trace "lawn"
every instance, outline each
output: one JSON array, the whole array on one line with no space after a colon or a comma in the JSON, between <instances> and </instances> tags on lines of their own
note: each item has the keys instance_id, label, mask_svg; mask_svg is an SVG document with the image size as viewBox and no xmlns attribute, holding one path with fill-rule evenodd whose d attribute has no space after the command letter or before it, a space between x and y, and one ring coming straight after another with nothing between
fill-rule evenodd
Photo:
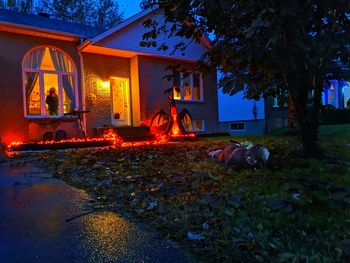
<instances>
[{"instance_id":1,"label":"lawn","mask_svg":"<svg viewBox=\"0 0 350 263\"><path fill-rule=\"evenodd\" d=\"M39 154L40 160L54 175L77 187L87 190L95 200L96 206L105 206L118 212L130 215L160 230L163 236L178 241L180 245L201 262L341 262L349 260L350 244L350 125L338 125L336 126L322 126L320 134L321 142L326 154L323 160L304 160L299 153L300 145L295 137L284 137L280 135L260 137L220 138L148 147L97 150L59 151ZM248 140L271 149L273 161L267 166L257 169L237 169L233 167L225 167L208 159L208 151L224 147L230 139L244 141Z\"/></svg>"}]
</instances>

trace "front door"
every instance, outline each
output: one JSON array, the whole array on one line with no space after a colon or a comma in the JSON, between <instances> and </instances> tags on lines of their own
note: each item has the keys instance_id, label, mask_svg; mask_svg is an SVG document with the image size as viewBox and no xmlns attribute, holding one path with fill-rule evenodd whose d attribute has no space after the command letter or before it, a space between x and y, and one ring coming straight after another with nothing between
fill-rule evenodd
<instances>
[{"instance_id":1,"label":"front door","mask_svg":"<svg viewBox=\"0 0 350 263\"><path fill-rule=\"evenodd\" d=\"M126 78L111 78L110 83L112 103L112 125L122 126L126 126L130 125L130 99L129 80Z\"/></svg>"}]
</instances>

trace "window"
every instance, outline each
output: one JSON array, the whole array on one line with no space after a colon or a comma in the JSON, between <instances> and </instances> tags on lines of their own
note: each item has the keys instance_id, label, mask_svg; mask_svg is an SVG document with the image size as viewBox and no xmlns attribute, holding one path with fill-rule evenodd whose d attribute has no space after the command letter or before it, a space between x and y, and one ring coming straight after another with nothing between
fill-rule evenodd
<instances>
[{"instance_id":1,"label":"window","mask_svg":"<svg viewBox=\"0 0 350 263\"><path fill-rule=\"evenodd\" d=\"M336 99L336 92L332 84L331 83L330 89L329 87L326 91L327 96L326 98L327 104L330 104L336 107L337 106Z\"/></svg>"},{"instance_id":2,"label":"window","mask_svg":"<svg viewBox=\"0 0 350 263\"><path fill-rule=\"evenodd\" d=\"M275 108L279 108L281 107L281 103L282 103L282 107L286 107L288 106L287 101L288 97L286 96L284 97L279 97L281 98L275 97L273 97L272 107Z\"/></svg>"},{"instance_id":3,"label":"window","mask_svg":"<svg viewBox=\"0 0 350 263\"><path fill-rule=\"evenodd\" d=\"M350 86L347 82L348 85L344 86L343 88L344 104L344 108L350 108Z\"/></svg>"},{"instance_id":4,"label":"window","mask_svg":"<svg viewBox=\"0 0 350 263\"><path fill-rule=\"evenodd\" d=\"M61 116L65 113L71 112L78 107L77 88L77 74L76 69L71 59L65 54L53 47L41 47L31 51L31 52L26 55L23 61L23 83L25 106L25 115L28 117L50 117Z\"/></svg>"},{"instance_id":5,"label":"window","mask_svg":"<svg viewBox=\"0 0 350 263\"><path fill-rule=\"evenodd\" d=\"M330 80L332 81L327 81L326 86L324 89L323 95L322 102L324 105L332 105L336 108L340 107L339 106L338 89L338 81L334 80Z\"/></svg>"},{"instance_id":6,"label":"window","mask_svg":"<svg viewBox=\"0 0 350 263\"><path fill-rule=\"evenodd\" d=\"M186 131L197 132L206 130L204 128L204 121L202 120L193 120L191 121L183 122L183 125Z\"/></svg>"},{"instance_id":7,"label":"window","mask_svg":"<svg viewBox=\"0 0 350 263\"><path fill-rule=\"evenodd\" d=\"M243 122L234 122L236 123L231 123L230 126L230 130L233 131L245 131L245 123Z\"/></svg>"},{"instance_id":8,"label":"window","mask_svg":"<svg viewBox=\"0 0 350 263\"><path fill-rule=\"evenodd\" d=\"M190 101L203 101L203 82L202 78L199 73L188 73L188 74L181 72L176 71L174 74L173 79L174 88L173 91L173 96L175 100Z\"/></svg>"},{"instance_id":9,"label":"window","mask_svg":"<svg viewBox=\"0 0 350 263\"><path fill-rule=\"evenodd\" d=\"M278 98L277 97L273 97L273 103L272 107L277 108L279 107L278 102Z\"/></svg>"}]
</instances>

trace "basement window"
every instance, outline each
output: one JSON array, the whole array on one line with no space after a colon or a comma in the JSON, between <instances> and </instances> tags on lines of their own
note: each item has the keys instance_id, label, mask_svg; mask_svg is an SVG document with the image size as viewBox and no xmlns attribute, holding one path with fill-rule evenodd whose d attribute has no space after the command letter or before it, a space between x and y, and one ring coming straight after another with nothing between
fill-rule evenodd
<instances>
[{"instance_id":1,"label":"basement window","mask_svg":"<svg viewBox=\"0 0 350 263\"><path fill-rule=\"evenodd\" d=\"M198 132L205 131L204 122L204 120L192 120L192 123L191 121L185 122L183 122L183 125L186 131L191 132Z\"/></svg>"},{"instance_id":2,"label":"basement window","mask_svg":"<svg viewBox=\"0 0 350 263\"><path fill-rule=\"evenodd\" d=\"M236 123L231 123L230 126L230 130L233 131L245 131L245 122L234 122Z\"/></svg>"}]
</instances>

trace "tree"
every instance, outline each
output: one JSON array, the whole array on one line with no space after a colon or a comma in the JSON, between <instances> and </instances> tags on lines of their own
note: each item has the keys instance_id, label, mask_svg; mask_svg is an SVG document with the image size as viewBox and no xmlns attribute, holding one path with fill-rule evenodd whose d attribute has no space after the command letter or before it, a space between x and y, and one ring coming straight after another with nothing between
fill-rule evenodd
<instances>
[{"instance_id":1,"label":"tree","mask_svg":"<svg viewBox=\"0 0 350 263\"><path fill-rule=\"evenodd\" d=\"M102 28L110 28L119 23L122 19L122 14L120 13L118 4L115 1L111 0L101 0L97 2L96 19L96 23L97 27Z\"/></svg>"},{"instance_id":2,"label":"tree","mask_svg":"<svg viewBox=\"0 0 350 263\"><path fill-rule=\"evenodd\" d=\"M94 14L93 6L93 1L89 0L83 0L79 1L71 0L44 0L40 11L44 11L57 18L71 22L75 22L88 25L93 23L92 15Z\"/></svg>"},{"instance_id":3,"label":"tree","mask_svg":"<svg viewBox=\"0 0 350 263\"><path fill-rule=\"evenodd\" d=\"M120 12L118 3L114 0L82 0L78 1L74 0L41 0L35 1L36 5L34 6L34 0L7 0L5 1L0 1L0 8L3 8L15 11L27 13L45 12L56 18L71 22L75 22L96 27L103 29L107 29L119 23L123 19L123 14Z\"/></svg>"},{"instance_id":4,"label":"tree","mask_svg":"<svg viewBox=\"0 0 350 263\"><path fill-rule=\"evenodd\" d=\"M25 13L29 13L33 11L33 0L7 0L5 1L1 1L0 4L0 8L3 8L15 11L23 12Z\"/></svg>"},{"instance_id":5,"label":"tree","mask_svg":"<svg viewBox=\"0 0 350 263\"><path fill-rule=\"evenodd\" d=\"M122 19L122 15L119 10L119 7L117 2L113 0L103 0L99 1L91 0L83 0L79 1L71 0L44 0L42 5L39 9L46 12L51 14L55 17L66 21L75 22L88 25L94 26L102 29L106 29L111 27L119 23Z\"/></svg>"},{"instance_id":6,"label":"tree","mask_svg":"<svg viewBox=\"0 0 350 263\"><path fill-rule=\"evenodd\" d=\"M350 60L348 46L350 42L350 2L346 0L261 0L254 1L238 0L143 0L142 7L158 7L163 10L166 18L164 23L173 23L170 29L155 22L146 21L145 26L150 28L150 32L144 35L147 41L153 41L160 31L167 30L169 35L176 35L189 38L198 42L204 34L212 34L214 39L211 47L197 64L199 70L206 71L209 64L218 68L224 73L220 81L223 91L232 95L240 91L244 91L246 98L258 98L262 95L274 95L287 92L291 103L295 106L296 117L300 132L304 155L308 157L319 157L323 154L318 143L319 115L321 104L321 98L327 70L336 59L347 65Z\"/></svg>"}]
</instances>

